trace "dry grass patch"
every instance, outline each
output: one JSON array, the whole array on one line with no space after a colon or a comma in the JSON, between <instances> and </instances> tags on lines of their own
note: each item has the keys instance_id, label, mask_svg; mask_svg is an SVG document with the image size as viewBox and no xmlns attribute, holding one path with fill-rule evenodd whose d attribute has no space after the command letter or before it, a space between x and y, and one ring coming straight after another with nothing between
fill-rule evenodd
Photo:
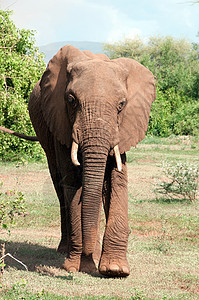
<instances>
[{"instance_id":1,"label":"dry grass patch","mask_svg":"<svg viewBox=\"0 0 199 300\"><path fill-rule=\"evenodd\" d=\"M198 202L191 204L179 201L169 202L164 199L158 199L153 190L156 179L162 177L161 160L166 159L189 161L198 161L199 150L188 143L189 149L183 149L184 145L179 141L177 146L169 149L158 144L152 147L141 144L138 148L130 151L128 155L129 201L129 224L130 230L128 252L128 257L131 269L131 275L125 279L111 279L105 278L98 274L68 273L60 268L65 258L56 252L60 237L60 229L59 204L54 191L46 164L22 164L16 168L16 164L1 164L0 181L4 182L3 188L5 192L13 189L21 191L25 194L27 209L30 214L18 219L15 228L11 229L11 237L6 233L1 234L1 239L6 241L6 250L24 262L28 267L29 271L24 271L23 267L10 259L6 260L6 267L2 282L1 297L3 299L40 299L68 299L72 297L76 299L185 299L199 299L199 275L198 268L199 254L198 250L199 246L199 206ZM104 216L101 223L102 230L104 226Z\"/></svg>"}]
</instances>

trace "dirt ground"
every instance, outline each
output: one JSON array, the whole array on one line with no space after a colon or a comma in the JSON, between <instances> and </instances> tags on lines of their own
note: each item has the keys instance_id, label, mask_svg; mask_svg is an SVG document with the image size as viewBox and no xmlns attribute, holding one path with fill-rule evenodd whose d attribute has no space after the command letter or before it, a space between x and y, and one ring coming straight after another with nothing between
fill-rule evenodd
<instances>
[{"instance_id":1,"label":"dirt ground","mask_svg":"<svg viewBox=\"0 0 199 300\"><path fill-rule=\"evenodd\" d=\"M38 193L43 192L48 193L52 193L54 189L53 185L47 166L45 167L41 166L41 168L38 167L36 170L31 171L28 165L26 166L21 166L21 167L16 164L16 168L9 170L5 168L0 171L0 182L4 182L1 190L5 192L14 189L18 190L22 190L25 194L27 192L29 193L37 190ZM154 164L153 167L151 164L152 160L148 159L138 159L136 165L128 165L128 176L129 188L128 188L133 195L133 197L145 197L147 193L147 198L154 197L151 187L155 182L155 178L159 175L160 168Z\"/></svg>"}]
</instances>

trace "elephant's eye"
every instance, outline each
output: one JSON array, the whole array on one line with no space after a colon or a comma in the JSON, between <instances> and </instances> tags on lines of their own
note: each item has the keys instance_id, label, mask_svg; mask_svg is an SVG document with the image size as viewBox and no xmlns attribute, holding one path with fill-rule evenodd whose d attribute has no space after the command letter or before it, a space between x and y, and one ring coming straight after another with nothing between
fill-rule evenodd
<instances>
[{"instance_id":1,"label":"elephant's eye","mask_svg":"<svg viewBox=\"0 0 199 300\"><path fill-rule=\"evenodd\" d=\"M70 104L74 107L76 106L77 101L75 96L71 94L68 94L67 99Z\"/></svg>"},{"instance_id":2,"label":"elephant's eye","mask_svg":"<svg viewBox=\"0 0 199 300\"><path fill-rule=\"evenodd\" d=\"M126 104L126 99L122 99L122 101L120 101L117 108L119 113L121 111L122 111Z\"/></svg>"}]
</instances>

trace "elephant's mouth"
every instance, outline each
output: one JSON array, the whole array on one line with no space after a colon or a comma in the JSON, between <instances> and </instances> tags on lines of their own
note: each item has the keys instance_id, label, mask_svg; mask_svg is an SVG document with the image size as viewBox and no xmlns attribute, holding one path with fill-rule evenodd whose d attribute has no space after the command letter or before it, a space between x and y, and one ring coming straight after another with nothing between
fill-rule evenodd
<instances>
[{"instance_id":1,"label":"elephant's mouth","mask_svg":"<svg viewBox=\"0 0 199 300\"><path fill-rule=\"evenodd\" d=\"M80 166L80 164L78 160L77 153L78 155L78 144L74 141L73 140L71 151L71 157L72 161L75 166ZM117 166L118 171L121 172L122 170L122 163L118 145L117 145L113 148L114 152Z\"/></svg>"}]
</instances>

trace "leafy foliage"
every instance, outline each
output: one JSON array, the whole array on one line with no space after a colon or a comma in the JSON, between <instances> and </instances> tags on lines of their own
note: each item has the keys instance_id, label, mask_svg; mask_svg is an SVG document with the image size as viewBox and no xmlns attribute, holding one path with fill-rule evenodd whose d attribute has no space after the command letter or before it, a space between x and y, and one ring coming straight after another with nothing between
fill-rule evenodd
<instances>
[{"instance_id":1,"label":"leafy foliage","mask_svg":"<svg viewBox=\"0 0 199 300\"><path fill-rule=\"evenodd\" d=\"M41 76L45 67L43 60L43 55L38 52L38 48L34 46L35 41L33 31L22 29L21 30L17 29L10 17L11 13L12 12L0 10L0 81L0 124L3 126L16 131L31 135L35 135L29 116L27 107L30 94L34 86ZM41 155L40 147L36 142L34 145L31 143L6 134L0 134L0 157L4 159L8 159L12 157L17 157L17 153L26 153L29 157L33 156L36 157Z\"/></svg>"},{"instance_id":2,"label":"leafy foliage","mask_svg":"<svg viewBox=\"0 0 199 300\"><path fill-rule=\"evenodd\" d=\"M139 38L131 40L127 40L113 44L105 44L105 50L110 57L110 58L127 57L135 59L152 71L156 78L157 94L157 98L152 106L152 110L150 118L148 133L153 135L168 136L171 134L184 135L199 135L199 108L198 104L199 96L199 45L195 43L190 43L185 40L178 40L171 37L156 38L152 36L146 44Z\"/></svg>"},{"instance_id":3,"label":"leafy foliage","mask_svg":"<svg viewBox=\"0 0 199 300\"><path fill-rule=\"evenodd\" d=\"M199 101L192 99L186 100L186 96L182 96L172 88L169 89L164 92L157 87L157 97L155 101L152 106L148 130L148 133L152 135L166 137L172 135L193 135L197 136L199 133Z\"/></svg>"}]
</instances>

